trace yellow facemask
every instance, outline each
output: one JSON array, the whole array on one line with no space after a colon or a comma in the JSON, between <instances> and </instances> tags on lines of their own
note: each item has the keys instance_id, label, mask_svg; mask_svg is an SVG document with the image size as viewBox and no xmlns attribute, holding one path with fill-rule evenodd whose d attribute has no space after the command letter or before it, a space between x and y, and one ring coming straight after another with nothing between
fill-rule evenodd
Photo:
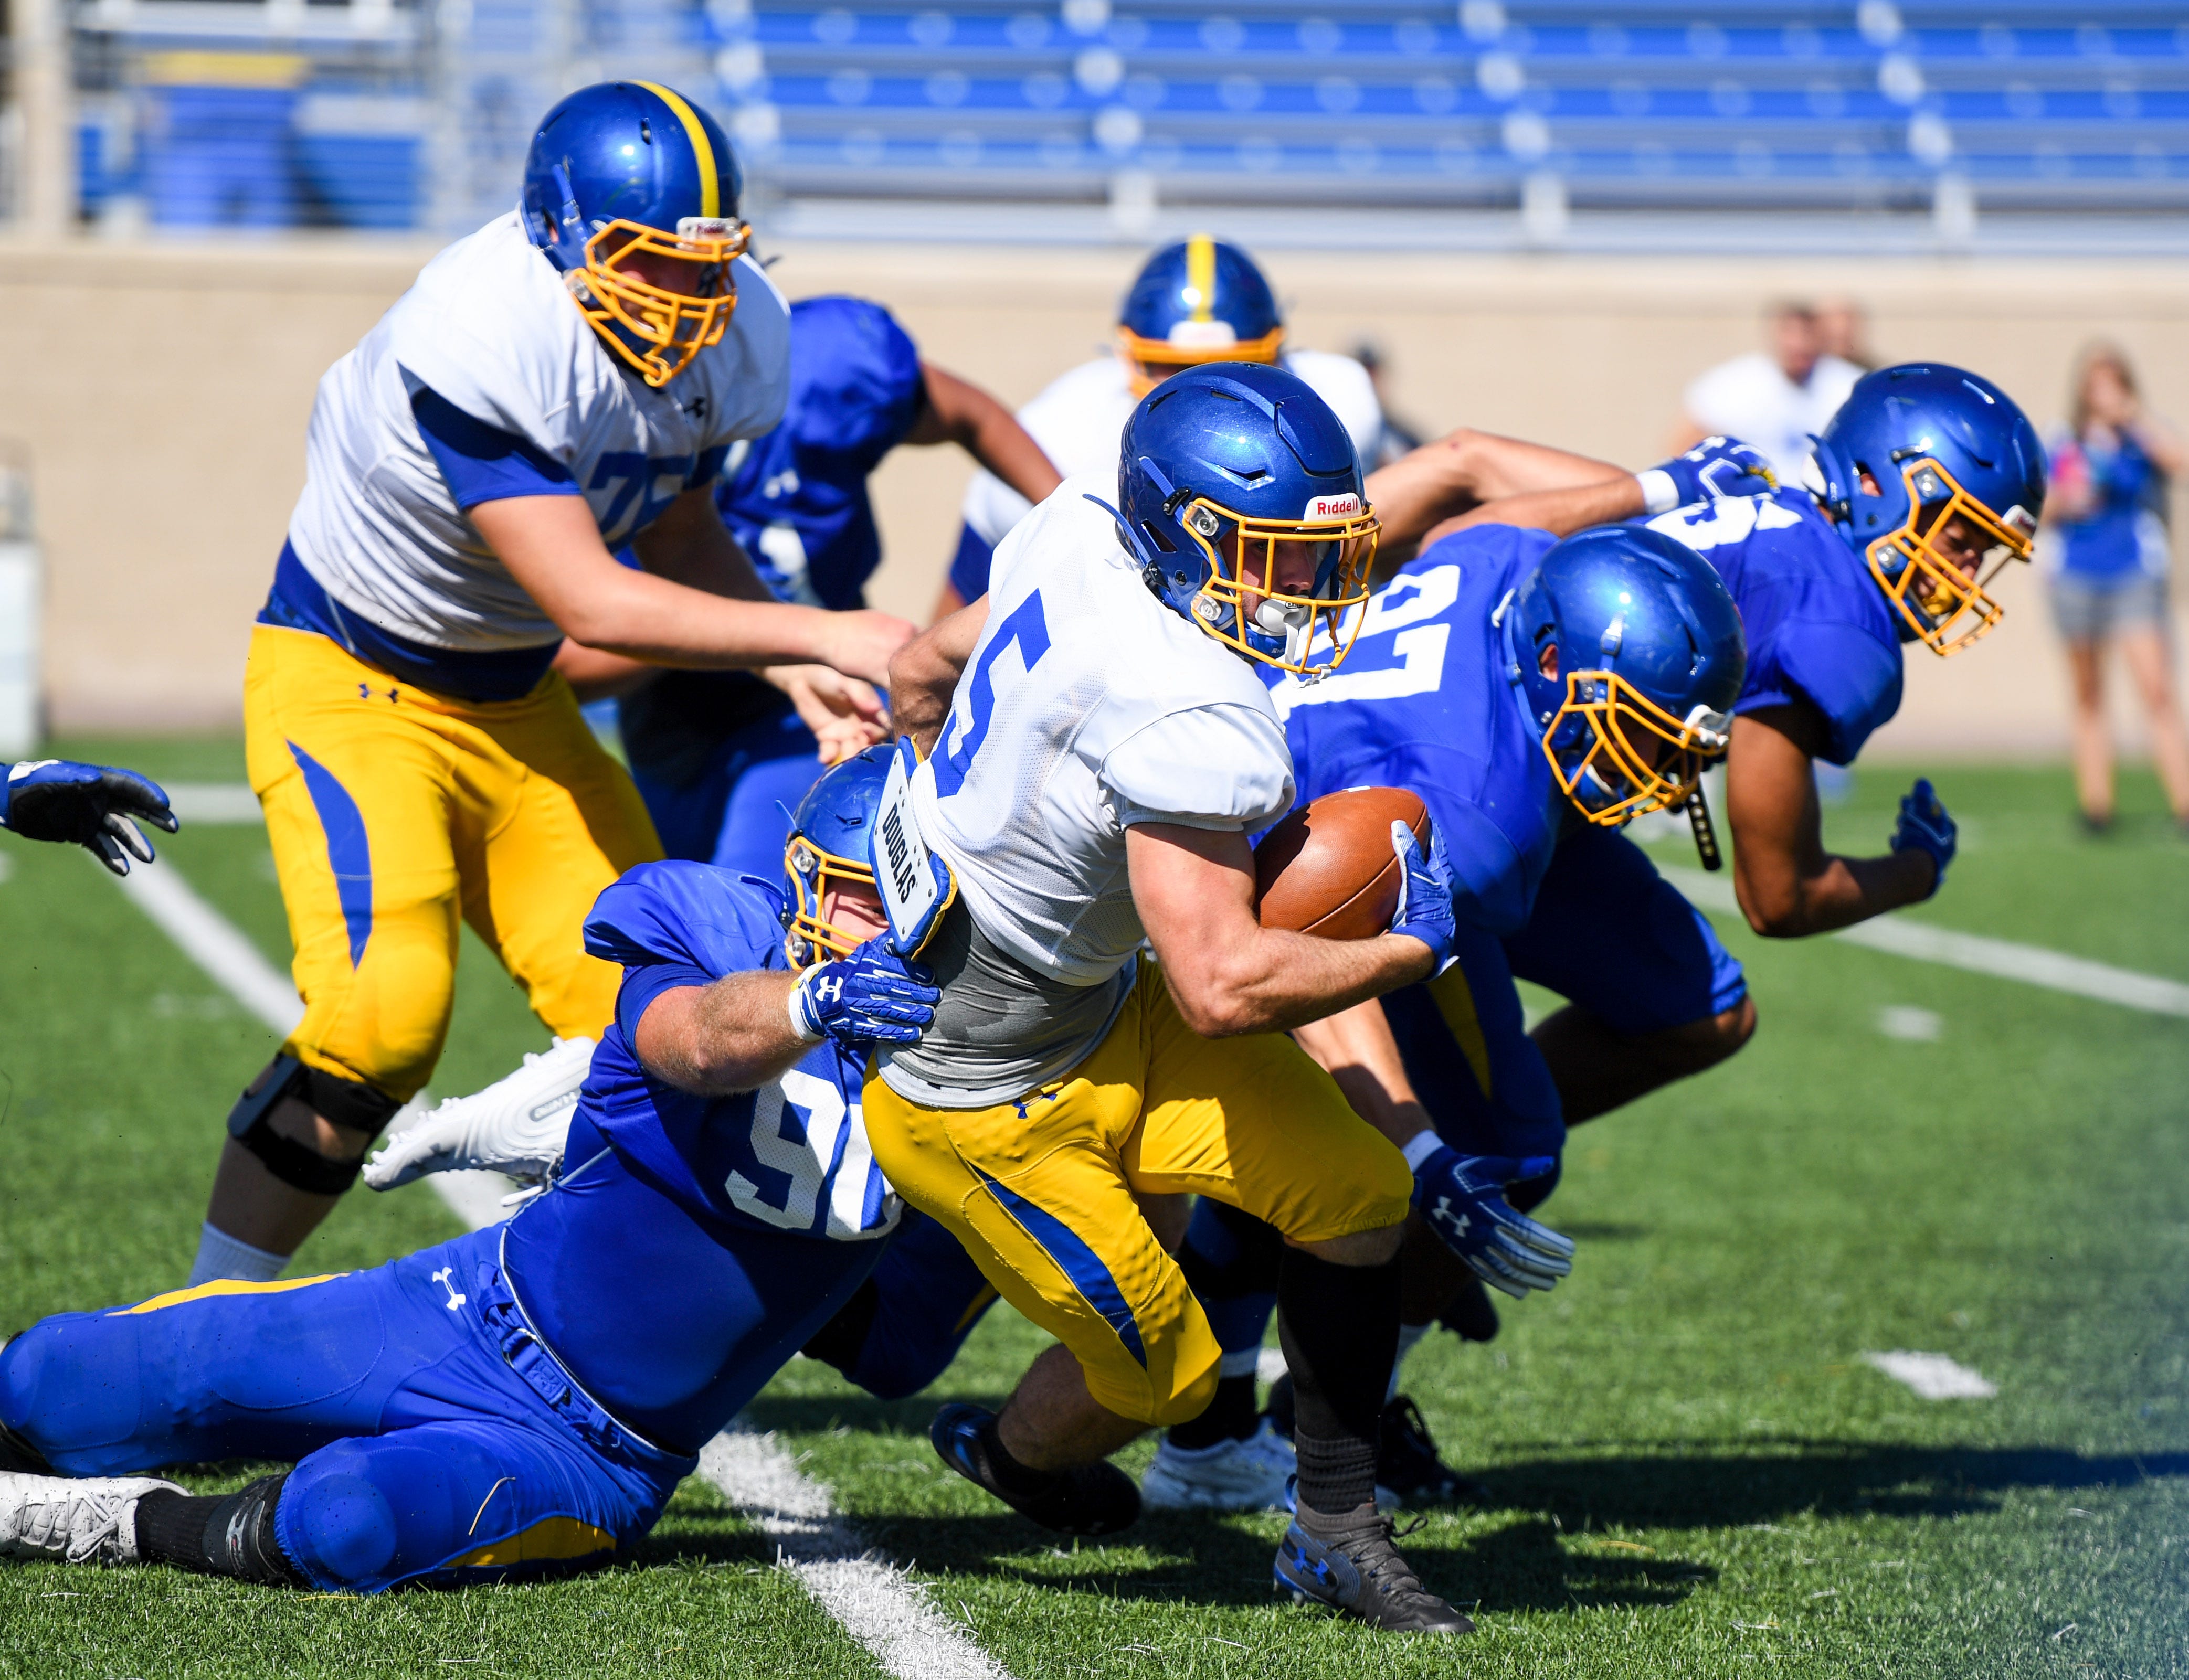
<instances>
[{"instance_id":1,"label":"yellow facemask","mask_svg":"<svg viewBox=\"0 0 2189 1680\"><path fill-rule=\"evenodd\" d=\"M2010 561L2030 559L2037 522L2018 507L2003 517L1964 491L1937 461L1925 457L1902 465L1909 499L1909 517L1901 528L1872 542L1867 550L1869 567L1892 606L1923 643L1943 657L1965 650L1998 625L2005 613L1985 589ZM1931 541L1957 516L1995 544L1979 561L1977 577L1967 578ZM1897 567L1887 566L1888 556L1902 560Z\"/></svg>"},{"instance_id":2,"label":"yellow facemask","mask_svg":"<svg viewBox=\"0 0 2189 1680\"><path fill-rule=\"evenodd\" d=\"M817 951L835 957L847 957L866 936L849 933L822 918L821 910L832 888L840 885L876 886L874 874L868 862L827 852L802 835L793 834L787 844L784 859L785 871L794 885L795 902L784 950L790 962L801 966L823 959Z\"/></svg>"},{"instance_id":3,"label":"yellow facemask","mask_svg":"<svg viewBox=\"0 0 2189 1680\"><path fill-rule=\"evenodd\" d=\"M578 307L609 349L637 370L649 387L660 388L685 370L702 351L719 342L736 307L737 296L731 263L746 247L750 228L734 218L686 217L674 234L619 218L598 229L585 243L585 268L566 273L565 280ZM702 269L700 293L690 296L658 287L625 268L641 254L692 263Z\"/></svg>"},{"instance_id":4,"label":"yellow facemask","mask_svg":"<svg viewBox=\"0 0 2189 1680\"><path fill-rule=\"evenodd\" d=\"M1677 809L1685 804L1709 764L1724 757L1729 743L1729 719L1700 706L1683 723L1611 670L1592 669L1569 674L1564 702L1542 730L1543 748L1561 789L1592 824L1615 828L1649 812ZM1668 744L1672 750L1654 767L1635 746L1636 740L1651 735ZM1559 745L1569 719L1575 719L1589 736L1585 749L1579 741Z\"/></svg>"},{"instance_id":5,"label":"yellow facemask","mask_svg":"<svg viewBox=\"0 0 2189 1680\"><path fill-rule=\"evenodd\" d=\"M1222 361L1276 365L1286 332L1281 326L1259 339L1242 341L1227 338L1224 342L1202 345L1144 338L1121 325L1117 330L1118 353L1124 361L1134 397L1144 397L1165 379L1184 368Z\"/></svg>"},{"instance_id":6,"label":"yellow facemask","mask_svg":"<svg viewBox=\"0 0 2189 1680\"><path fill-rule=\"evenodd\" d=\"M1207 557L1211 575L1191 603L1192 619L1205 633L1248 658L1295 674L1332 670L1344 660L1364 615L1355 610L1366 601L1380 523L1371 509L1350 493L1332 499L1328 519L1284 521L1242 516L1203 498L1185 504L1177 527L1191 538ZM1336 593L1327 597L1289 594L1273 588L1280 544L1304 543L1337 550L1332 579ZM1225 523L1236 523L1237 568L1235 573L1214 541ZM1306 662L1319 634L1333 650L1328 662L1311 666ZM1253 645L1248 626L1265 638L1282 638L1286 646L1281 655ZM1315 575L1322 576L1330 555L1319 552ZM1247 597L1256 597L1250 618Z\"/></svg>"}]
</instances>

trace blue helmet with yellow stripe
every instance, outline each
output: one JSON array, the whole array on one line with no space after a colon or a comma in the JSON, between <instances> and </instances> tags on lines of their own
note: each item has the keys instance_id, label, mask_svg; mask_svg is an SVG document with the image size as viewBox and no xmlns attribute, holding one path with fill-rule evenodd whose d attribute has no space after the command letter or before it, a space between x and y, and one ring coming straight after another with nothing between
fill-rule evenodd
<instances>
[{"instance_id":1,"label":"blue helmet with yellow stripe","mask_svg":"<svg viewBox=\"0 0 2189 1680\"><path fill-rule=\"evenodd\" d=\"M1120 310L1119 346L1132 373L1134 394L1142 396L1178 368L1218 361L1276 364L1285 333L1270 285L1250 257L1236 246L1200 234L1157 251L1141 268Z\"/></svg>"},{"instance_id":2,"label":"blue helmet with yellow stripe","mask_svg":"<svg viewBox=\"0 0 2189 1680\"><path fill-rule=\"evenodd\" d=\"M737 302L731 263L744 247L749 231L737 214L742 178L727 136L712 117L668 87L653 82L620 82L589 86L563 99L544 118L528 153L520 205L528 235L562 273L579 307L610 349L655 387L665 385L721 337Z\"/></svg>"},{"instance_id":3,"label":"blue helmet with yellow stripe","mask_svg":"<svg viewBox=\"0 0 2189 1680\"><path fill-rule=\"evenodd\" d=\"M830 893L847 887L874 891L875 877L869 859L872 834L894 753L891 747L876 744L829 769L814 783L793 815L784 855L786 955L797 966L849 955L865 937L829 921L824 914Z\"/></svg>"}]
</instances>

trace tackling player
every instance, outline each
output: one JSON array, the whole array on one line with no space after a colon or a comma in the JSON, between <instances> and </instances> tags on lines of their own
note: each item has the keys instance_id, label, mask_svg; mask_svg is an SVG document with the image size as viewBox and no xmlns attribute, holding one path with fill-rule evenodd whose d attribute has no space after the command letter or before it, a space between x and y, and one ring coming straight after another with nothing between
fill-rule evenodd
<instances>
[{"instance_id":1,"label":"tackling player","mask_svg":"<svg viewBox=\"0 0 2189 1680\"><path fill-rule=\"evenodd\" d=\"M1283 320L1267 279L1244 251L1202 234L1157 251L1145 263L1121 306L1115 353L1083 364L1060 376L1018 412L1021 422L1063 475L1115 475L1119 434L1142 396L1183 368L1223 361L1280 365L1304 380L1338 415L1360 461L1372 461L1382 434L1383 411L1366 370L1350 357L1286 347ZM941 617L986 592L993 548L1030 510L1031 499L991 471L976 472L964 493L963 531L936 616Z\"/></svg>"},{"instance_id":2,"label":"tackling player","mask_svg":"<svg viewBox=\"0 0 2189 1680\"><path fill-rule=\"evenodd\" d=\"M1751 927L1766 937L1800 937L1839 928L1935 895L1956 850L1956 829L1926 780L1904 798L1885 855L1844 858L1824 848L1813 763L1848 764L1900 705L1903 646L1918 641L1942 657L1964 651L2004 616L1987 587L2007 561L2028 558L2045 496L2045 456L2035 431L2005 392L1980 376L1940 364L1904 364L1865 375L1817 441L1811 476L1802 488L1769 483L1747 446L1719 439L1639 475L1566 455L1566 488L1507 504L1508 519L1558 533L1610 519L1640 518L1701 553L1727 581L1750 637L1749 672L1735 706L1725 781L1735 890ZM1636 845L1617 832L1591 827L1560 846L1526 927L1506 943L1515 972L1570 1000L1535 1032L1564 1097L1569 1125L1590 1119L1734 1054L1753 1032L1756 1017L1739 964ZM1533 447L1537 471L1556 453Z\"/></svg>"},{"instance_id":3,"label":"tackling player","mask_svg":"<svg viewBox=\"0 0 2189 1680\"><path fill-rule=\"evenodd\" d=\"M7 765L0 783L0 827L31 839L82 845L116 876L128 875L132 858L149 864L156 853L136 825L142 821L172 834L179 826L162 789L139 774L122 769L50 759L23 761Z\"/></svg>"},{"instance_id":4,"label":"tackling player","mask_svg":"<svg viewBox=\"0 0 2189 1680\"><path fill-rule=\"evenodd\" d=\"M1414 1168L1419 1221L1406 1251L1400 1360L1474 1277L1516 1297L1551 1288L1569 1271L1572 1243L1527 1216L1556 1187L1564 1135L1558 1093L1530 1037L1501 940L1523 927L1564 833L1613 830L1638 814L1683 804L1708 761L1721 755L1745 662L1740 621L1725 587L1698 555L1656 532L1604 527L1559 541L1509 519L1514 501L1490 501L1400 569L1360 615L1346 668L1310 684L1287 674L1273 685L1304 800L1361 784L1410 787L1423 799L1451 862L1458 961L1436 978L1298 1029L1294 1034ZM1170 1430L1144 1481L1145 1496L1159 1505L1256 1508L1282 1502L1285 1450L1255 1415L1255 1367L1269 1314L1274 1235L1236 1209L1203 1201L1181 1262L1225 1347L1217 1397L1207 1412ZM1444 1473L1411 1404L1398 1395L1395 1362L1380 1426L1377 1484L1411 1503L1449 1494Z\"/></svg>"},{"instance_id":5,"label":"tackling player","mask_svg":"<svg viewBox=\"0 0 2189 1680\"><path fill-rule=\"evenodd\" d=\"M1285 812L1293 794L1290 754L1256 664L1333 666L1343 650L1309 652L1313 633L1361 600L1375 533L1352 444L1330 409L1298 377L1272 368L1225 362L1174 375L1145 397L1126 426L1117 476L1070 478L998 550L991 592L913 641L892 663L892 708L927 755L883 817L882 833L928 847L954 878L925 910L941 1001L924 1041L880 1058L864 1093L869 1139L891 1184L962 1242L1004 1298L1062 1343L1038 1358L1000 1412L946 1407L930 1433L950 1467L1037 1521L1068 1533L1109 1533L1137 1516L1138 1491L1106 1457L1148 1428L1196 1416L1213 1391L1219 1348L1171 1254L1189 1192L1236 1204L1274 1224L1288 1239L1277 1280L1281 1333L1298 1379L1298 1510L1275 1564L1279 1586L1389 1630L1458 1633L1472 1625L1413 1576L1372 1502L1375 1423L1398 1329L1397 1257L1411 1183L1405 1164L1282 1030L1438 971L1453 939L1446 870L1398 830L1406 886L1389 937L1343 943L1261 928L1246 834Z\"/></svg>"},{"instance_id":6,"label":"tackling player","mask_svg":"<svg viewBox=\"0 0 2189 1680\"><path fill-rule=\"evenodd\" d=\"M775 427L786 388L786 306L744 250L737 164L714 120L655 83L606 83L573 93L545 117L529 153L520 206L442 252L374 329L321 380L308 437L308 479L252 643L245 691L249 775L263 804L290 923L305 1018L232 1113L193 1279L273 1277L352 1181L369 1142L431 1074L448 1026L460 916L485 939L557 1035L597 1034L611 1014L616 976L578 938L586 906L628 866L659 855L658 840L625 772L596 743L551 662L563 635L649 662L710 667L805 666L783 680L842 691L833 671L878 680L910 627L877 613L833 613L772 602L715 511L713 484L732 444ZM634 542L644 571L617 566L611 548Z\"/></svg>"},{"instance_id":7,"label":"tackling player","mask_svg":"<svg viewBox=\"0 0 2189 1680\"><path fill-rule=\"evenodd\" d=\"M764 437L733 446L716 497L724 521L777 599L839 610L857 609L883 555L867 481L893 448L955 443L1018 493L1038 501L1055 488L1060 476L1007 409L989 393L921 359L912 339L882 306L848 296L818 296L790 305L789 395L783 422ZM801 719L791 698L746 672L667 671L566 642L556 662L583 698L619 691L621 742L667 854L759 873L772 872L783 855L787 816L817 775L817 752L829 763L885 736L858 709Z\"/></svg>"},{"instance_id":8,"label":"tackling player","mask_svg":"<svg viewBox=\"0 0 2189 1680\"><path fill-rule=\"evenodd\" d=\"M936 993L865 937L884 927L873 886L833 879L792 912L763 881L678 861L641 866L603 893L584 927L588 950L621 973L614 1012L568 1131L570 1167L510 1221L365 1272L262 1284L215 1283L113 1310L46 1318L0 1349L0 1555L80 1562L157 1562L265 1583L368 1593L406 1582L454 1586L557 1573L613 1561L648 1531L699 1452L864 1278L900 1215L862 1134L858 1091L871 1042L916 1038ZM233 1495L199 1497L141 1473L169 1463L235 1457L296 1460ZM783 924L796 964L818 943L849 954L789 967Z\"/></svg>"}]
</instances>

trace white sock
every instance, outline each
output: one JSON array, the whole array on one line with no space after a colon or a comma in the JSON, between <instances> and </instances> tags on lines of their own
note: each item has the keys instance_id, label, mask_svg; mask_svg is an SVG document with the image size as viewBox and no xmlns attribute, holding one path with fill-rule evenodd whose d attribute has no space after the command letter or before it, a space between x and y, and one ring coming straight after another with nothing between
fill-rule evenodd
<instances>
[{"instance_id":1,"label":"white sock","mask_svg":"<svg viewBox=\"0 0 2189 1680\"><path fill-rule=\"evenodd\" d=\"M1430 1324L1408 1325L1402 1323L1400 1328L1396 1352L1384 1401L1387 1406L1395 1400L1399 1391L1400 1369L1406 1357L1432 1328Z\"/></svg>"},{"instance_id":2,"label":"white sock","mask_svg":"<svg viewBox=\"0 0 2189 1680\"><path fill-rule=\"evenodd\" d=\"M201 1245L188 1280L189 1288L215 1280L233 1279L254 1283L272 1282L288 1264L291 1255L275 1254L244 1243L206 1222L201 1227Z\"/></svg>"}]
</instances>

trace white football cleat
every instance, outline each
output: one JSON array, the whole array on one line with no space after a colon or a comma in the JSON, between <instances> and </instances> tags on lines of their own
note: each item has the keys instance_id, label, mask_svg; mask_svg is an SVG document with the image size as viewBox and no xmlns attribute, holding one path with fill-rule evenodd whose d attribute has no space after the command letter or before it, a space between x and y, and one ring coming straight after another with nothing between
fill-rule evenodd
<instances>
[{"instance_id":1,"label":"white football cleat","mask_svg":"<svg viewBox=\"0 0 2189 1680\"><path fill-rule=\"evenodd\" d=\"M186 1491L173 1483L154 1478L74 1478L0 1472L0 1556L75 1563L140 1561L135 1541L134 1512L138 1500L151 1491Z\"/></svg>"},{"instance_id":2,"label":"white football cleat","mask_svg":"<svg viewBox=\"0 0 2189 1680\"><path fill-rule=\"evenodd\" d=\"M1142 1480L1142 1502L1153 1508L1233 1511L1291 1510L1293 1503L1287 1483L1297 1469L1294 1446L1264 1418L1253 1436L1198 1449L1177 1448L1166 1436Z\"/></svg>"},{"instance_id":3,"label":"white football cleat","mask_svg":"<svg viewBox=\"0 0 2189 1680\"><path fill-rule=\"evenodd\" d=\"M421 1119L389 1137L387 1147L364 1165L364 1180L374 1190L392 1189L432 1172L483 1170L536 1183L546 1179L561 1161L567 1134L596 1046L590 1037L556 1039L549 1051L526 1054L520 1068L472 1096L445 1099Z\"/></svg>"}]
</instances>

